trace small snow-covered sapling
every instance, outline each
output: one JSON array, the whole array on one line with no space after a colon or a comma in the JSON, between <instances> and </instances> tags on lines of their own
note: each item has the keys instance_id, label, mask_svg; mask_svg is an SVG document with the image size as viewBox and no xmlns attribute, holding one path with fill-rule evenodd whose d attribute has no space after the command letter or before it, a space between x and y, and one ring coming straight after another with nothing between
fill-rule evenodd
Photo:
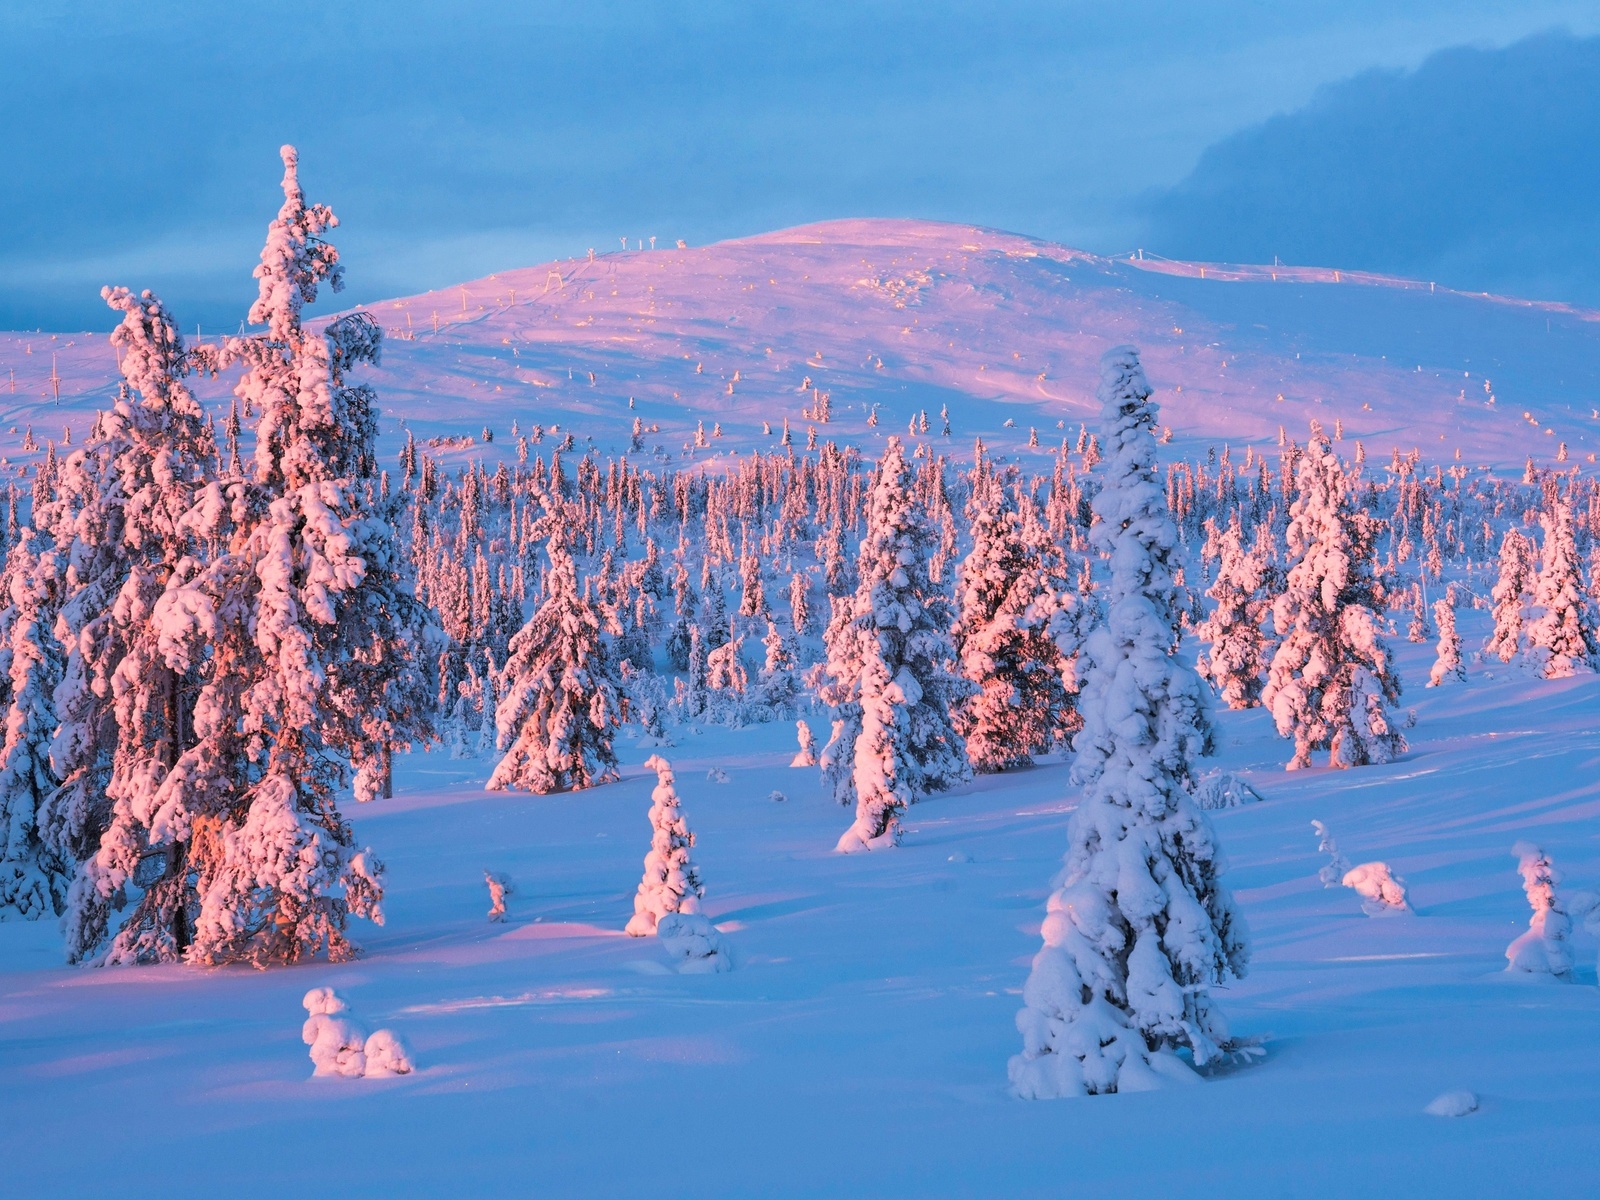
<instances>
[{"instance_id":1,"label":"small snow-covered sapling","mask_svg":"<svg viewBox=\"0 0 1600 1200\"><path fill-rule=\"evenodd\" d=\"M1518 859L1518 868L1532 912L1528 928L1507 947L1508 971L1532 974L1548 974L1560 979L1570 978L1573 965L1572 951L1568 940L1571 929L1571 919L1557 888L1560 878L1550 857L1539 847L1525 840L1516 842L1512 852Z\"/></svg>"},{"instance_id":2,"label":"small snow-covered sapling","mask_svg":"<svg viewBox=\"0 0 1600 1200\"><path fill-rule=\"evenodd\" d=\"M791 761L790 766L798 768L805 767L813 767L817 765L817 758L814 737L807 722L803 720L797 720L797 730L799 749Z\"/></svg>"},{"instance_id":3,"label":"small snow-covered sapling","mask_svg":"<svg viewBox=\"0 0 1600 1200\"><path fill-rule=\"evenodd\" d=\"M1348 860L1340 851L1328 827L1322 821L1312 820L1312 826L1319 838L1318 851L1329 855L1329 862L1319 870L1318 877L1326 889L1342 886L1344 876L1350 869L1351 865Z\"/></svg>"},{"instance_id":4,"label":"small snow-covered sapling","mask_svg":"<svg viewBox=\"0 0 1600 1200\"><path fill-rule=\"evenodd\" d=\"M506 915L505 897L514 893L514 888L511 878L507 875L486 870L484 874L491 901L491 907L487 915L490 922L504 922Z\"/></svg>"},{"instance_id":5,"label":"small snow-covered sapling","mask_svg":"<svg viewBox=\"0 0 1600 1200\"><path fill-rule=\"evenodd\" d=\"M656 771L657 783L652 792L652 806L649 814L652 827L651 848L645 857L643 875L634 900L634 912L625 929L630 936L643 937L656 933L661 919L670 914L679 912L694 913L704 890L697 869L690 858L690 850L696 840L679 808L674 774L669 762L658 755L652 755L644 765Z\"/></svg>"}]
</instances>

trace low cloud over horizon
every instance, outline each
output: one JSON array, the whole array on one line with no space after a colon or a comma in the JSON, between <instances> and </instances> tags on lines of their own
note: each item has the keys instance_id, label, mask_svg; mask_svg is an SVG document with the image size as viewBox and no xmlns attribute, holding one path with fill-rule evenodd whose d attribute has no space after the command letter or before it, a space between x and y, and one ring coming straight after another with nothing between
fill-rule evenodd
<instances>
[{"instance_id":1,"label":"low cloud over horizon","mask_svg":"<svg viewBox=\"0 0 1600 1200\"><path fill-rule=\"evenodd\" d=\"M1600 306L1600 208L1600 40L1551 31L1501 49L1453 48L1434 54L1412 72L1373 70L1320 89L1308 105L1230 135L1206 150L1184 182L1145 197L1144 245L1168 257L1230 262L1282 262L1373 270L1428 279L1459 288Z\"/></svg>"}]
</instances>

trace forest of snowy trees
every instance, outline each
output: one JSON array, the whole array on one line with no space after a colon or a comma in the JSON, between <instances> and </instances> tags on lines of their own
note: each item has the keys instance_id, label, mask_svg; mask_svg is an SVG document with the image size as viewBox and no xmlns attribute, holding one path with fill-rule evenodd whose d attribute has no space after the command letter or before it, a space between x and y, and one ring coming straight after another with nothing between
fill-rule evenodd
<instances>
[{"instance_id":1,"label":"forest of snowy trees","mask_svg":"<svg viewBox=\"0 0 1600 1200\"><path fill-rule=\"evenodd\" d=\"M1160 463L1154 402L1133 347L1106 355L1097 426L1015 462L976 444L963 456L925 421L872 454L830 438L824 396L800 447L785 423L769 449L708 466L671 462L637 420L630 453L604 461L531 421L507 421L516 464L448 466L408 433L397 462L379 462L377 398L359 372L379 359L382 331L366 312L310 321L304 307L343 283L330 209L306 201L287 147L282 201L255 272L260 291L238 335L190 347L159 298L108 287L123 385L80 446L49 446L26 491L9 486L0 577L0 913L25 919L60 918L71 962L272 965L355 954L348 919L383 920L384 865L354 838L345 807L388 797L394 756L425 747L492 761L489 788L565 792L615 781L621 728L664 750L682 728L800 721L799 765L818 767L825 795L841 805L839 851L892 849L908 807L970 779L1064 753L1083 796L1026 993L1013 1084L1025 1096L1140 1088L1238 1050L1207 988L1247 970L1248 942L1199 793L1212 704L1269 711L1291 768L1380 764L1405 753L1407 723L1389 639L1438 640L1432 687L1461 679L1466 657L1558 677L1596 668L1600 486L1565 463L1508 481L1394 450L1386 463L1314 423L1302 442L1280 428L1275 462L1249 448ZM629 933L690 922L700 890L667 759L658 757L652 845ZM1484 647L1462 647L1456 608L1492 609L1495 632ZM208 412L191 384L214 377L232 383L228 410ZM808 716L830 731L815 747Z\"/></svg>"}]
</instances>

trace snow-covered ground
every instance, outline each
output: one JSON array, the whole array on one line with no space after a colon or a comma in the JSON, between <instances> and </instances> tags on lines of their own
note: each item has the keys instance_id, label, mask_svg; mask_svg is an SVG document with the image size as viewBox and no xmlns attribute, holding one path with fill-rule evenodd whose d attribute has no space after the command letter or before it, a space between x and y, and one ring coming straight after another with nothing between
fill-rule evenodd
<instances>
[{"instance_id":1,"label":"snow-covered ground","mask_svg":"<svg viewBox=\"0 0 1600 1200\"><path fill-rule=\"evenodd\" d=\"M1593 939L1580 933L1576 983L1508 976L1503 949L1528 923L1511 844L1526 837L1551 852L1569 887L1599 884L1600 677L1541 683L1502 666L1470 665L1467 684L1423 690L1432 648L1397 643L1414 726L1411 752L1390 766L1283 773L1289 750L1260 710L1217 713L1220 765L1241 771L1265 800L1214 815L1256 946L1250 978L1217 994L1236 1032L1265 1037L1267 1058L1192 1088L1059 1102L1020 1102L1006 1094L1005 1060L1020 1047L1012 1023L1075 794L1060 763L981 780L911 809L900 850L846 857L830 851L849 814L822 798L814 770L791 769L792 725L687 734L669 751L708 890L703 908L732 944L738 968L727 974L675 975L658 942L623 936L649 835L650 751L622 743L623 782L573 795L538 797L483 792L489 761L417 755L399 765L397 797L356 811L357 833L389 863L388 925L354 929L368 953L360 962L269 971L64 968L51 924L0 923L0 1131L6 1195L136 1194L321 1195L1422 1196L1583 1195L1591 1191L1600 1094L1600 1004ZM334 985L371 1027L392 1027L411 1043L417 1073L383 1080L314 1079L300 1035L304 991ZM1313 818L1327 822L1351 862L1381 859L1406 880L1415 914L1372 920L1352 890L1322 888ZM1443 1091L1477 1092L1481 1111L1454 1121L1422 1112ZM489 924L485 868L514 877L507 922ZM1488 633L1486 613L1462 612L1468 645Z\"/></svg>"}]
</instances>

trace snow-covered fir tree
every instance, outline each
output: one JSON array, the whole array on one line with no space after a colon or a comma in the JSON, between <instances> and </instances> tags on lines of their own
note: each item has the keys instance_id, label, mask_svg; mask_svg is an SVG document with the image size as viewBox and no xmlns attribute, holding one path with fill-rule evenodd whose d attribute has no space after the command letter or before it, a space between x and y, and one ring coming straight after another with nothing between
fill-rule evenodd
<instances>
[{"instance_id":1,"label":"snow-covered fir tree","mask_svg":"<svg viewBox=\"0 0 1600 1200\"><path fill-rule=\"evenodd\" d=\"M356 851L352 831L338 810L337 791L355 772L359 794L373 794L375 765L393 749L428 733L427 682L417 674L418 648L393 525L376 505L376 397L369 387L348 382L353 367L377 362L382 333L369 313L346 314L318 330L306 327L301 314L322 287L343 288L338 251L322 236L338 222L328 206L307 204L298 179L298 155L284 146L284 200L255 270L259 293L247 319L266 330L227 339L224 359L245 367L235 392L257 418L250 475L234 485L224 513L217 488L201 499L203 536L231 546L213 561L206 582L187 585L171 604L190 616L172 636L187 643L189 668L204 637L212 642L210 695L201 695L205 733L173 773L212 794L192 813L212 851L196 866L200 908L187 958L198 963L287 963L324 951L337 960L354 952L344 933L350 914L381 920L381 865L369 851ZM210 599L229 633L204 628L191 602Z\"/></svg>"},{"instance_id":2,"label":"snow-covered fir tree","mask_svg":"<svg viewBox=\"0 0 1600 1200\"><path fill-rule=\"evenodd\" d=\"M967 515L972 532L972 547L956 574L957 617L952 633L960 672L973 690L954 710L954 725L965 741L969 761L977 771L998 771L1031 763L1034 756L1051 748L1056 731L1072 712L1072 698L1063 685L1059 651L1047 627L1062 580L1047 579L1043 538L1024 539L1022 514L1007 500L1002 483L980 451L974 466Z\"/></svg>"},{"instance_id":3,"label":"snow-covered fir tree","mask_svg":"<svg viewBox=\"0 0 1600 1200\"><path fill-rule=\"evenodd\" d=\"M574 562L558 517L551 522L544 596L536 612L512 639L505 669L505 687L495 716L500 748L506 753L487 781L489 790L519 788L541 793L581 789L617 779L617 761L611 741L620 716L617 672L602 632L600 616L579 589Z\"/></svg>"},{"instance_id":4,"label":"snow-covered fir tree","mask_svg":"<svg viewBox=\"0 0 1600 1200\"><path fill-rule=\"evenodd\" d=\"M1447 598L1441 598L1434 603L1434 613L1439 635L1436 651L1436 660L1430 671L1427 687L1436 687L1450 680L1460 681L1465 679L1465 669L1461 659L1461 640L1457 630L1454 610Z\"/></svg>"},{"instance_id":5,"label":"snow-covered fir tree","mask_svg":"<svg viewBox=\"0 0 1600 1200\"><path fill-rule=\"evenodd\" d=\"M8 590L8 642L6 648L10 703L5 715L4 740L0 747L0 918L13 915L32 920L61 912L71 866L47 834L41 820L60 783L49 765L48 747L57 723L53 695L62 676L62 655L50 631L60 605L61 575L54 551L30 528L8 555L4 577Z\"/></svg>"},{"instance_id":6,"label":"snow-covered fir tree","mask_svg":"<svg viewBox=\"0 0 1600 1200\"><path fill-rule=\"evenodd\" d=\"M1238 511L1234 510L1227 528L1217 538L1218 574L1207 594L1214 603L1213 611L1196 627L1196 635L1211 645L1197 658L1200 676L1210 682L1229 709L1245 709L1259 706L1269 647L1262 625L1271 605L1267 591L1271 569L1259 547L1247 547Z\"/></svg>"},{"instance_id":7,"label":"snow-covered fir tree","mask_svg":"<svg viewBox=\"0 0 1600 1200\"><path fill-rule=\"evenodd\" d=\"M112 908L132 881L142 893L124 922L122 950L134 961L180 958L191 942L198 903L182 834L154 815L170 804L187 813L183 797L161 793L179 759L193 745L193 701L201 681L196 667L175 668L163 644L172 629L161 610L169 587L196 573L204 549L193 536L188 516L215 463L216 448L199 406L184 381L191 363L174 322L154 295L107 288L101 294L123 317L112 337L125 379L112 410L101 414L84 448L66 463L70 536L69 595L59 626L67 652L67 669L57 697L60 721L51 756L63 784L55 806L61 826L85 833L66 919L69 957L82 957L104 940ZM230 441L237 446L236 421L230 420Z\"/></svg>"},{"instance_id":8,"label":"snow-covered fir tree","mask_svg":"<svg viewBox=\"0 0 1600 1200\"><path fill-rule=\"evenodd\" d=\"M1484 654L1494 656L1507 663L1518 657L1522 650L1524 593L1529 590L1533 578L1532 549L1529 540L1515 528L1508 528L1502 538L1499 551L1499 574L1491 593L1493 604L1493 631L1484 648Z\"/></svg>"},{"instance_id":9,"label":"snow-covered fir tree","mask_svg":"<svg viewBox=\"0 0 1600 1200\"><path fill-rule=\"evenodd\" d=\"M912 493L910 472L898 437L889 438L866 503L866 529L857 555L857 591L835 614L844 620L826 665L832 697L859 705L859 731L854 739L851 776L856 802L856 820L841 838L837 848L844 852L896 844L899 815L909 803L971 777L964 746L949 713L967 689L947 665L953 656L950 600L929 577L929 557L938 540Z\"/></svg>"},{"instance_id":10,"label":"snow-covered fir tree","mask_svg":"<svg viewBox=\"0 0 1600 1200\"><path fill-rule=\"evenodd\" d=\"M1089 637L1073 778L1084 794L1070 824L1068 852L1042 930L1044 945L1033 962L1017 1021L1024 1047L1008 1066L1013 1089L1024 1098L1049 1098L1152 1088L1193 1072L1175 1052L1187 1048L1196 1067L1218 1060L1233 1043L1208 987L1245 973L1250 952L1246 928L1221 880L1225 862L1208 820L1190 797L1194 760L1208 750L1209 732L1203 688L1197 674L1175 655L1178 615L1172 568L1178 539L1155 472L1155 411L1136 350L1122 346L1103 357L1100 389L1105 455L1090 538L1110 559L1105 622Z\"/></svg>"},{"instance_id":11,"label":"snow-covered fir tree","mask_svg":"<svg viewBox=\"0 0 1600 1200\"><path fill-rule=\"evenodd\" d=\"M696 840L680 810L673 771L669 762L658 755L652 755L644 765L657 774L649 817L652 829L651 848L644 859L644 872L634 900L634 912L625 929L630 936L649 936L655 933L658 920L670 912L696 913L705 889L689 854Z\"/></svg>"},{"instance_id":12,"label":"snow-covered fir tree","mask_svg":"<svg viewBox=\"0 0 1600 1200\"><path fill-rule=\"evenodd\" d=\"M1544 535L1539 568L1533 587L1533 605L1540 612L1527 626L1528 654L1542 678L1563 678L1593 669L1600 647L1596 634L1595 617L1585 590L1581 562L1575 543L1570 503L1558 497L1552 509L1541 518Z\"/></svg>"},{"instance_id":13,"label":"snow-covered fir tree","mask_svg":"<svg viewBox=\"0 0 1600 1200\"><path fill-rule=\"evenodd\" d=\"M1320 427L1315 426L1296 470L1296 496L1290 508L1287 538L1291 562L1282 593L1273 602L1274 626L1281 640L1274 654L1262 698L1281 735L1293 739L1296 748L1288 769L1308 767L1314 750L1329 749L1331 766L1346 767L1390 761L1406 748L1390 710L1398 701L1401 686L1381 630L1385 593L1372 568L1372 548L1378 521L1355 505L1351 477L1333 453Z\"/></svg>"}]
</instances>

